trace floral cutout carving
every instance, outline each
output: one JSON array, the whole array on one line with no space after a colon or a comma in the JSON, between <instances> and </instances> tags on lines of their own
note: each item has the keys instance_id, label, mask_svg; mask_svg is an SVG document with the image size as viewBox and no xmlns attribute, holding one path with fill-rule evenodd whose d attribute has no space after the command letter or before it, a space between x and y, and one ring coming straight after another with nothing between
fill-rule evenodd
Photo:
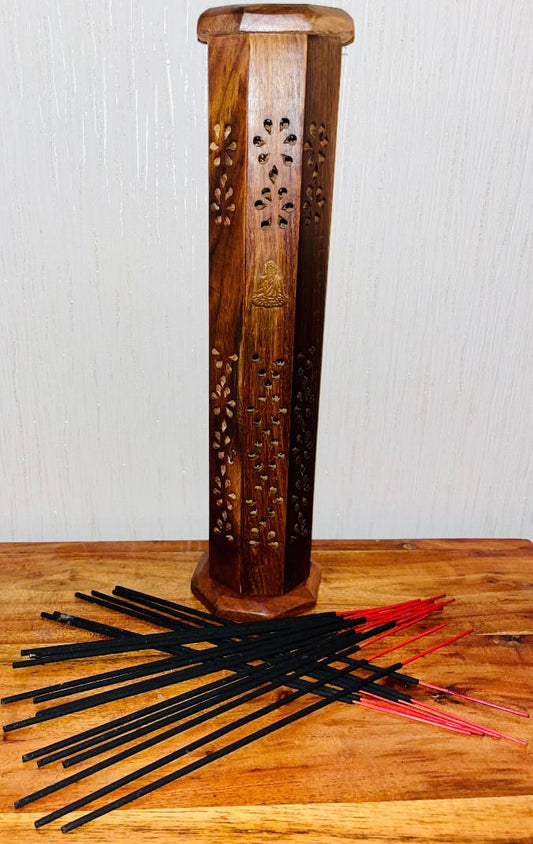
<instances>
[{"instance_id":1,"label":"floral cutout carving","mask_svg":"<svg viewBox=\"0 0 533 844\"><path fill-rule=\"evenodd\" d=\"M289 224L289 219L288 215L292 214L294 210L294 203L287 198L288 191L286 187L281 187L274 191L268 186L261 190L261 198L255 201L255 208L259 210L265 210L269 212L269 216L263 218L260 223L261 228L266 228L272 225L275 216L277 219L277 225L281 228L286 228ZM277 206L276 212L273 212L273 206Z\"/></svg>"},{"instance_id":2,"label":"floral cutout carving","mask_svg":"<svg viewBox=\"0 0 533 844\"><path fill-rule=\"evenodd\" d=\"M305 224L316 223L320 222L322 209L326 203L326 199L322 187L311 184L305 190L305 198L303 203L304 221Z\"/></svg>"},{"instance_id":3,"label":"floral cutout carving","mask_svg":"<svg viewBox=\"0 0 533 844\"><path fill-rule=\"evenodd\" d=\"M255 279L252 300L254 306L267 308L282 307L286 305L289 300L284 288L284 278L279 268L274 261L270 260L265 264L263 273L258 275Z\"/></svg>"},{"instance_id":4,"label":"floral cutout carving","mask_svg":"<svg viewBox=\"0 0 533 844\"><path fill-rule=\"evenodd\" d=\"M250 527L248 541L251 548L264 543L273 548L279 547L278 533L279 508L283 503L283 497L280 496L277 478L278 466L286 457L281 445L283 439L282 432L283 423L288 412L281 399L280 386L285 359L277 358L272 365L266 365L260 355L254 354L251 359L261 386L259 390L256 403L246 408L249 419L251 448L247 455L256 478L253 488L253 496L246 499Z\"/></svg>"},{"instance_id":5,"label":"floral cutout carving","mask_svg":"<svg viewBox=\"0 0 533 844\"><path fill-rule=\"evenodd\" d=\"M226 166L233 166L233 154L237 147L236 141L230 138L232 131L232 126L228 124L224 125L217 123L213 128L214 139L210 144L210 149L214 154L213 163L215 167L219 167L222 163Z\"/></svg>"},{"instance_id":6,"label":"floral cutout carving","mask_svg":"<svg viewBox=\"0 0 533 844\"><path fill-rule=\"evenodd\" d=\"M304 144L304 150L307 154L306 159L306 166L312 168L311 178L315 181L318 177L320 167L326 159L326 152L329 141L326 132L325 124L322 123L318 125L312 121L309 126L308 137Z\"/></svg>"},{"instance_id":7,"label":"floral cutout carving","mask_svg":"<svg viewBox=\"0 0 533 844\"><path fill-rule=\"evenodd\" d=\"M234 191L232 186L228 182L227 168L232 167L234 162L233 155L237 147L236 141L231 138L232 130L231 125L217 123L213 128L214 139L210 144L210 150L213 155L213 165L219 172L215 174L215 184L210 209L214 216L215 225L231 226L231 216L235 210L235 204L233 199Z\"/></svg>"},{"instance_id":8,"label":"floral cutout carving","mask_svg":"<svg viewBox=\"0 0 533 844\"><path fill-rule=\"evenodd\" d=\"M214 224L228 226L231 224L231 215L235 210L235 204L232 199L234 191L232 187L227 185L228 178L226 173L222 173L220 177L218 185L214 188L214 199L210 206L215 215Z\"/></svg>"},{"instance_id":9,"label":"floral cutout carving","mask_svg":"<svg viewBox=\"0 0 533 844\"><path fill-rule=\"evenodd\" d=\"M311 172L310 177L311 181L306 188L303 206L303 218L305 224L319 223L322 215L322 210L327 201L323 187L319 183L319 177L322 166L326 160L327 149L329 141L324 123L311 122L308 131L308 137L304 144L305 165Z\"/></svg>"},{"instance_id":10,"label":"floral cutout carving","mask_svg":"<svg viewBox=\"0 0 533 844\"><path fill-rule=\"evenodd\" d=\"M281 138L281 151L278 153L276 148L280 139L275 137L276 134L272 118L267 118L263 121L264 135L255 135L253 139L253 143L255 147L260 148L267 147L263 151L258 154L258 162L263 165L275 158L279 158L284 166L291 166L294 160L292 155L290 155L290 148L297 143L297 137L290 129L290 121L287 117L283 117L279 122L277 129L278 136L286 132L283 138ZM274 184L279 172L275 162L272 168L269 172L269 177Z\"/></svg>"},{"instance_id":11,"label":"floral cutout carving","mask_svg":"<svg viewBox=\"0 0 533 844\"><path fill-rule=\"evenodd\" d=\"M297 143L297 137L290 129L290 119L284 116L276 127L272 118L266 118L263 122L263 133L255 135L253 139L253 144L259 151L256 159L260 165L265 166L265 175L269 182L261 191L261 195L253 204L258 211L264 212L260 220L260 225L263 229L268 228L275 224L281 228L285 228L289 225L290 217L294 210L294 204L288 196L288 188L282 184L278 185L281 170L285 167L291 167L294 162L291 148Z\"/></svg>"},{"instance_id":12,"label":"floral cutout carving","mask_svg":"<svg viewBox=\"0 0 533 844\"><path fill-rule=\"evenodd\" d=\"M234 464L236 451L233 445L233 422L237 403L232 397L230 382L234 364L238 361L238 355L234 354L225 359L215 347L211 351L215 373L215 386L210 395L211 401L211 408L214 418L212 446L216 454L217 469L215 470L214 483L212 492L218 513L213 530L215 534L222 536L229 542L235 541L232 517L236 495L233 491L228 469Z\"/></svg>"}]
</instances>

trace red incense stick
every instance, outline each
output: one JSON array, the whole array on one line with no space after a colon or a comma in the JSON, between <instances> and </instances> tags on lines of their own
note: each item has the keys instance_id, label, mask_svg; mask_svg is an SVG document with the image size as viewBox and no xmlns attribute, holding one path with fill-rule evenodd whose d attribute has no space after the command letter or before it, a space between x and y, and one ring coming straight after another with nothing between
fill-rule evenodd
<instances>
[{"instance_id":1,"label":"red incense stick","mask_svg":"<svg viewBox=\"0 0 533 844\"><path fill-rule=\"evenodd\" d=\"M372 662L376 659L393 651L401 648L411 643L440 630L447 626L447 624L443 622L430 629L393 645L374 654L366 659L368 662ZM381 637L377 636L361 644L361 648L368 644L369 644ZM401 665L406 665L405 660Z\"/></svg>"},{"instance_id":2,"label":"red incense stick","mask_svg":"<svg viewBox=\"0 0 533 844\"><path fill-rule=\"evenodd\" d=\"M371 700L362 695L361 700L354 702L363 707L387 714L405 718L429 725L443 728L450 731L467 735L482 735L481 731L475 731L462 725L447 720L429 717L427 714L422 715L409 705L401 707L395 703L381 700L382 699Z\"/></svg>"},{"instance_id":3,"label":"red incense stick","mask_svg":"<svg viewBox=\"0 0 533 844\"><path fill-rule=\"evenodd\" d=\"M529 718L529 713L525 711L507 705L499 704L481 699L477 697L460 692L450 688L443 687L424 681L418 680L417 684L421 686L471 702L493 708L511 714L527 718Z\"/></svg>"},{"instance_id":4,"label":"red incense stick","mask_svg":"<svg viewBox=\"0 0 533 844\"><path fill-rule=\"evenodd\" d=\"M427 604L432 604L446 597L445 593L440 594L426 599L417 598L394 604L360 610L354 610L337 613L346 618L364 616L368 619L372 617L395 611L403 611L413 606ZM452 602L454 599L450 599Z\"/></svg>"},{"instance_id":5,"label":"red incense stick","mask_svg":"<svg viewBox=\"0 0 533 844\"><path fill-rule=\"evenodd\" d=\"M474 632L473 628L469 629L427 649L403 661L404 666L437 650L449 644Z\"/></svg>"},{"instance_id":6,"label":"red incense stick","mask_svg":"<svg viewBox=\"0 0 533 844\"><path fill-rule=\"evenodd\" d=\"M452 729L477 735L484 735L494 738L507 740L525 746L528 742L492 729L437 708L419 701L403 702L384 702L379 696L367 691L362 690L360 694L380 702L376 705L382 710L393 709L402 712L407 709L413 709L419 713L419 719L438 726L445 726Z\"/></svg>"}]
</instances>

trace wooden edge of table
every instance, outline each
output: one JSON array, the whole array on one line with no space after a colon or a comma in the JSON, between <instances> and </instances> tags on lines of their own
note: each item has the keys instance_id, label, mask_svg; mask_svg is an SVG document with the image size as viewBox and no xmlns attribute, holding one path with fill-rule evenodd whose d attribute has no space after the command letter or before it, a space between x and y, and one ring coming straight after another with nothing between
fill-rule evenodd
<instances>
[{"instance_id":1,"label":"wooden edge of table","mask_svg":"<svg viewBox=\"0 0 533 844\"><path fill-rule=\"evenodd\" d=\"M478 549L482 551L496 551L514 548L519 549L533 549L533 541L526 538L479 538L458 537L452 538L356 539L313 539L313 550L338 552L349 551L371 551L394 550L398 551L435 550L441 549L463 551L469 548ZM203 539L189 540L93 540L9 542L0 542L0 554L16 552L33 552L46 549L79 554L111 551L115 553L119 551L123 554L140 551L183 552L202 552L208 549L209 542Z\"/></svg>"},{"instance_id":2,"label":"wooden edge of table","mask_svg":"<svg viewBox=\"0 0 533 844\"><path fill-rule=\"evenodd\" d=\"M285 844L294 844L306 840L313 844L328 844L335 841L363 841L367 844L396 844L400 841L422 844L524 844L531 842L531 802L528 796L434 800L391 801L362 803L341 803L223 806L165 809L123 810L99 819L97 831L87 828L76 831L74 840L96 844L105 841L117 842L147 840L163 844L179 836L179 841L184 843L223 844L237 840L252 844L263 844L282 839ZM20 814L0 815L0 827L10 844L24 844L33 839L60 841L65 839L59 831L49 829L38 832L30 828L39 813L25 812Z\"/></svg>"}]
</instances>

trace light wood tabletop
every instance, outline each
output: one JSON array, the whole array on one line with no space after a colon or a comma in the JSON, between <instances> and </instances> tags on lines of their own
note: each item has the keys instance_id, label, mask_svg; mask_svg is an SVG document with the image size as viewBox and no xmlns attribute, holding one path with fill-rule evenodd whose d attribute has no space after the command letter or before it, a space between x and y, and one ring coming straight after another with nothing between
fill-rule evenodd
<instances>
[{"instance_id":1,"label":"light wood tabletop","mask_svg":"<svg viewBox=\"0 0 533 844\"><path fill-rule=\"evenodd\" d=\"M98 842L121 841L166 842L174 839L209 844L310 841L420 842L508 844L533 841L533 777L531 720L417 690L417 697L531 743L528 747L486 737L464 736L337 702L72 833L74 840ZM476 632L413 664L414 676L497 702L533 710L533 545L525 540L439 540L316 542L313 556L323 570L317 611L375 606L444 592L456 599L441 614L449 626L441 635L451 636L471 626ZM58 610L143 632L155 629L145 622L126 619L109 610L85 604L74 597L75 590L110 592L117 583L201 608L190 592L190 578L206 543L162 542L0 544L1 607L1 697L112 667L114 657L16 670L10 667L24 646L98 639L95 635L40 619L40 612ZM145 763L144 753L119 772L115 768L16 811L14 800L66 775L58 763L41 768L20 759L23 753L140 705L122 701L3 735L0 800L0 842L63 841L59 820L37 831L33 825L37 818ZM3 725L34 714L31 700L4 705L0 710ZM207 753L205 748L191 756L196 759Z\"/></svg>"}]
</instances>

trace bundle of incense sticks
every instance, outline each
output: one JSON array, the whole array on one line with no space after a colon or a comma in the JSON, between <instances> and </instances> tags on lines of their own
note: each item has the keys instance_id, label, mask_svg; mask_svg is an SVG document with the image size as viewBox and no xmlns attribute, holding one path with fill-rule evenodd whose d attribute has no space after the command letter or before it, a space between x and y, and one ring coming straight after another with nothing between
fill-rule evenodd
<instances>
[{"instance_id":1,"label":"bundle of incense sticks","mask_svg":"<svg viewBox=\"0 0 533 844\"><path fill-rule=\"evenodd\" d=\"M163 632L143 634L62 612L42 613L43 618L106 637L105 639L24 649L14 668L127 654L127 665L44 686L3 698L2 704L31 699L34 704L56 702L38 709L29 718L4 725L4 733L16 731L109 703L177 686L177 693L26 753L22 761L36 760L39 768L59 761L65 769L78 766L74 772L16 801L16 808L33 803L202 725L208 732L89 792L39 818L35 823L38 828L95 802L96 807L60 827L66 833L181 778L312 713L334 703L355 704L374 711L419 722L466 735L488 736L525 745L524 741L467 720L438 707L417 701L406 689L419 686L518 716L529 717L525 711L468 695L415 678L403 670L408 665L471 633L471 629L428 645L423 650L387 665L380 662L385 656L441 631L446 623L434 624L367 655L366 647L424 621L451 602L441 595L356 611L324 612L303 616L237 624L202 611L117 585L110 596L93 590L90 595L75 593L79 599L158 626ZM176 763L203 747L209 753L177 767ZM134 789L110 800L110 794L140 780ZM253 704L231 721L226 715L246 704ZM269 691L287 689L272 700ZM131 664L131 655L140 655L141 662ZM161 769L167 770L161 775L146 779Z\"/></svg>"}]
</instances>

